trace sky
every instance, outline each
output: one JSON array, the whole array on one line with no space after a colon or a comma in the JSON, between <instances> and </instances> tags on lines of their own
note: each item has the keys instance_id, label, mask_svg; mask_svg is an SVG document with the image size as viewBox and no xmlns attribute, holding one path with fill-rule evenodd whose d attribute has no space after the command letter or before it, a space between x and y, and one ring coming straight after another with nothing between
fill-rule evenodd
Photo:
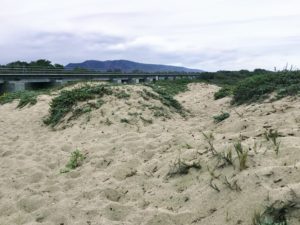
<instances>
[{"instance_id":1,"label":"sky","mask_svg":"<svg viewBox=\"0 0 300 225\"><path fill-rule=\"evenodd\" d=\"M108 60L123 59L146 63L165 64L202 69L207 71L251 69L260 68L273 70L274 68L281 69L287 64L300 68L300 0L150 0L28 0L24 1L16 0L0 0L0 64L5 64L17 60L30 61L42 58L50 60L55 63L66 64L72 62L80 62L91 59L100 60Z\"/></svg>"}]
</instances>

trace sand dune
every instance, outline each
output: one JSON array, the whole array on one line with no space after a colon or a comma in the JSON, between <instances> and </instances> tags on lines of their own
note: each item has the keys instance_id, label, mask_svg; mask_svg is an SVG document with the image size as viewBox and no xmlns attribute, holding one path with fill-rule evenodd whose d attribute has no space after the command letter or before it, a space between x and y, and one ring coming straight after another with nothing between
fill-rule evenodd
<instances>
[{"instance_id":1,"label":"sand dune","mask_svg":"<svg viewBox=\"0 0 300 225\"><path fill-rule=\"evenodd\" d=\"M101 108L68 123L64 122L54 130L43 124L43 119L48 115L49 105L52 97L44 95L40 96L36 105L16 110L16 102L0 106L0 225L34 224L53 225L80 225L121 224L168 225L199 224L204 225L239 224L250 225L255 211L260 211L272 203L293 201L300 204L300 103L299 99L289 97L278 101L232 107L229 98L214 100L213 95L219 87L205 84L189 84L189 91L180 94L175 98L191 113L185 118L168 110L169 119L154 117L152 111L142 105L149 104L162 107L161 102L154 100L145 101L137 94L141 86L123 86L131 95L128 100L111 97L105 98L105 103ZM250 151L246 169L240 172L237 159L234 166L220 165L216 157L212 156L202 132L215 135L214 146L219 153L232 149L237 139L242 139L243 148ZM60 173L67 163L72 152L77 149L84 153L86 158L81 166L67 173ZM263 136L266 129L278 130L280 146L278 156L275 152L273 144ZM190 165L200 165L202 168L190 168L186 174L168 176L179 160ZM290 225L300 224L300 209L295 209L289 215ZM223 111L230 113L230 118L220 123L214 123L213 116ZM232 190L225 184L226 179L234 186L241 190ZM121 123L122 118L128 119L130 123ZM217 186L220 192L213 189L210 184Z\"/></svg>"}]
</instances>

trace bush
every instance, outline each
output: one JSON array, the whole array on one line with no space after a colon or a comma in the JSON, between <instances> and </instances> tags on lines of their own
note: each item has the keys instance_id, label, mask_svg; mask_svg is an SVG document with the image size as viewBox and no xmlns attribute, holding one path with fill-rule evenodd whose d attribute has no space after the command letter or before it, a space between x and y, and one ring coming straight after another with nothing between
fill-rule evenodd
<instances>
[{"instance_id":1,"label":"bush","mask_svg":"<svg viewBox=\"0 0 300 225\"><path fill-rule=\"evenodd\" d=\"M214 99L216 100L221 99L225 97L230 96L232 93L232 89L229 87L222 87L219 91L214 94Z\"/></svg>"},{"instance_id":2,"label":"bush","mask_svg":"<svg viewBox=\"0 0 300 225\"><path fill-rule=\"evenodd\" d=\"M258 75L248 78L240 82L236 86L233 91L233 103L238 104L249 103L265 99L271 92L276 92L279 98L286 97L284 96L298 95L300 90L300 71L290 71L288 72L284 72L270 73Z\"/></svg>"},{"instance_id":3,"label":"bush","mask_svg":"<svg viewBox=\"0 0 300 225\"><path fill-rule=\"evenodd\" d=\"M37 97L40 93L39 92L31 91L22 91L18 92L6 93L1 96L0 97L0 104L4 104L13 102L15 100L19 100L19 102L17 108L22 108L26 106L27 105L35 105L37 102Z\"/></svg>"},{"instance_id":4,"label":"bush","mask_svg":"<svg viewBox=\"0 0 300 225\"><path fill-rule=\"evenodd\" d=\"M78 150L77 150L73 152L72 151L71 156L69 162L67 164L65 169L61 170L61 173L66 173L70 171L71 170L75 169L80 166L81 166L85 158L83 154Z\"/></svg>"},{"instance_id":5,"label":"bush","mask_svg":"<svg viewBox=\"0 0 300 225\"><path fill-rule=\"evenodd\" d=\"M50 104L50 114L48 118L44 120L44 124L53 126L57 125L61 120L61 119L65 117L68 113L72 111L74 106L76 106L78 102L86 101L88 100L95 99L96 97L100 98L104 96L105 95L110 95L112 94L112 90L108 87L103 85L92 86L86 85L86 86L71 90L64 91L60 92L60 95L54 98Z\"/></svg>"},{"instance_id":6,"label":"bush","mask_svg":"<svg viewBox=\"0 0 300 225\"><path fill-rule=\"evenodd\" d=\"M230 114L226 112L225 112L221 114L213 117L214 118L214 122L217 123L219 123L226 119L230 117Z\"/></svg>"}]
</instances>

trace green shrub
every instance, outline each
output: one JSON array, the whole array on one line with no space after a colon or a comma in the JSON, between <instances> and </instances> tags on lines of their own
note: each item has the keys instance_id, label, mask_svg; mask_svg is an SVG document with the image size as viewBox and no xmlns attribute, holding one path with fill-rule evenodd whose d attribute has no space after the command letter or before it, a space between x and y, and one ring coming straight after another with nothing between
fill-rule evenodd
<instances>
[{"instance_id":1,"label":"green shrub","mask_svg":"<svg viewBox=\"0 0 300 225\"><path fill-rule=\"evenodd\" d=\"M21 108L22 108L26 106L27 105L35 105L37 102L37 98L39 94L41 94L40 92L32 91L22 91L18 92L6 93L0 96L0 104L4 104L13 102L15 100L19 100L18 106L16 107Z\"/></svg>"},{"instance_id":2,"label":"green shrub","mask_svg":"<svg viewBox=\"0 0 300 225\"><path fill-rule=\"evenodd\" d=\"M219 91L214 94L214 99L216 100L221 99L225 97L230 96L232 94L232 90L231 88L227 86L228 87L222 87Z\"/></svg>"},{"instance_id":3,"label":"green shrub","mask_svg":"<svg viewBox=\"0 0 300 225\"><path fill-rule=\"evenodd\" d=\"M70 171L71 170L75 169L80 166L81 166L85 158L85 156L78 150L77 150L73 152L72 151L71 156L69 162L67 164L65 169L61 170L61 173L66 173Z\"/></svg>"},{"instance_id":4,"label":"green shrub","mask_svg":"<svg viewBox=\"0 0 300 225\"><path fill-rule=\"evenodd\" d=\"M214 118L214 122L217 123L219 123L230 117L230 114L226 112L223 112L222 114L212 117Z\"/></svg>"},{"instance_id":5,"label":"green shrub","mask_svg":"<svg viewBox=\"0 0 300 225\"><path fill-rule=\"evenodd\" d=\"M70 112L73 110L74 106L75 106L80 102L91 100L96 98L100 98L104 96L105 95L110 95L112 94L112 90L107 86L103 85L92 86L86 85L86 86L70 90L60 92L59 96L55 97L50 104L50 113L49 117L44 120L44 124L54 126L56 125Z\"/></svg>"},{"instance_id":6,"label":"green shrub","mask_svg":"<svg viewBox=\"0 0 300 225\"><path fill-rule=\"evenodd\" d=\"M247 78L243 80L237 84L233 91L233 103L238 104L249 103L261 100L267 98L270 93L275 92L277 93L277 97L280 98L293 95L298 95L300 90L300 71L290 71L288 72L282 72L262 74L253 76L254 77Z\"/></svg>"}]
</instances>

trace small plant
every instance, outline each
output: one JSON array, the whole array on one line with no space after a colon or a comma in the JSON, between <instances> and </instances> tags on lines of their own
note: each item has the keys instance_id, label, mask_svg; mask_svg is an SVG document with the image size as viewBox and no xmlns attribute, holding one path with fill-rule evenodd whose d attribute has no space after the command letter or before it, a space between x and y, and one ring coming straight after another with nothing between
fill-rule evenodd
<instances>
[{"instance_id":1,"label":"small plant","mask_svg":"<svg viewBox=\"0 0 300 225\"><path fill-rule=\"evenodd\" d=\"M220 190L217 185L213 183L213 179L211 179L210 182L210 184L209 184L211 188L217 191L218 192L220 192Z\"/></svg>"},{"instance_id":2,"label":"small plant","mask_svg":"<svg viewBox=\"0 0 300 225\"><path fill-rule=\"evenodd\" d=\"M126 118L122 118L120 121L121 123L125 123L129 124L131 122Z\"/></svg>"},{"instance_id":3,"label":"small plant","mask_svg":"<svg viewBox=\"0 0 300 225\"><path fill-rule=\"evenodd\" d=\"M215 139L212 133L206 134L203 132L202 133L209 146L209 149L213 155L217 155L217 152L215 148L213 143Z\"/></svg>"},{"instance_id":4,"label":"small plant","mask_svg":"<svg viewBox=\"0 0 300 225\"><path fill-rule=\"evenodd\" d=\"M234 162L231 148L230 150L224 152L220 154L219 155L220 158L224 160L227 165L232 165L234 168Z\"/></svg>"},{"instance_id":5,"label":"small plant","mask_svg":"<svg viewBox=\"0 0 300 225\"><path fill-rule=\"evenodd\" d=\"M239 192L242 190L238 184L237 185L237 180L236 180L231 183L229 182L226 176L225 177L223 183L223 184L229 188L231 190Z\"/></svg>"},{"instance_id":6,"label":"small plant","mask_svg":"<svg viewBox=\"0 0 300 225\"><path fill-rule=\"evenodd\" d=\"M209 167L208 165L207 168L207 169L209 173L213 180L214 179L219 179L219 178L221 175L220 174L218 175L215 174L215 170L218 168L216 166L212 171Z\"/></svg>"},{"instance_id":7,"label":"small plant","mask_svg":"<svg viewBox=\"0 0 300 225\"><path fill-rule=\"evenodd\" d=\"M287 218L287 214L295 209L296 209L297 204L294 202L292 202L291 201L286 203L282 202L276 202L271 205L266 207L265 211L263 213L259 213L255 212L255 213L252 220L253 225L288 225Z\"/></svg>"},{"instance_id":8,"label":"small plant","mask_svg":"<svg viewBox=\"0 0 300 225\"><path fill-rule=\"evenodd\" d=\"M266 130L264 134L265 137L267 141L272 141L272 142L275 146L277 143L277 139L279 136L279 134L278 130L277 130L269 129L271 130Z\"/></svg>"},{"instance_id":9,"label":"small plant","mask_svg":"<svg viewBox=\"0 0 300 225\"><path fill-rule=\"evenodd\" d=\"M80 166L81 166L85 158L85 156L78 150L77 150L73 152L72 151L70 159L65 168L66 169L61 170L61 173L66 173L70 171L71 170L75 169Z\"/></svg>"},{"instance_id":10,"label":"small plant","mask_svg":"<svg viewBox=\"0 0 300 225\"><path fill-rule=\"evenodd\" d=\"M147 119L141 116L140 117L140 118L143 122L145 124L152 124L153 122L153 120L151 119Z\"/></svg>"},{"instance_id":11,"label":"small plant","mask_svg":"<svg viewBox=\"0 0 300 225\"><path fill-rule=\"evenodd\" d=\"M187 143L183 146L188 149L192 149L193 147L189 144Z\"/></svg>"},{"instance_id":12,"label":"small plant","mask_svg":"<svg viewBox=\"0 0 300 225\"><path fill-rule=\"evenodd\" d=\"M228 96L232 94L232 89L229 87L224 87L222 88L217 92L214 94L214 99L216 100L221 99Z\"/></svg>"},{"instance_id":13,"label":"small plant","mask_svg":"<svg viewBox=\"0 0 300 225\"><path fill-rule=\"evenodd\" d=\"M219 115L212 117L214 118L214 122L217 123L219 123L230 117L230 114L226 112L224 112Z\"/></svg>"},{"instance_id":14,"label":"small plant","mask_svg":"<svg viewBox=\"0 0 300 225\"><path fill-rule=\"evenodd\" d=\"M238 142L234 144L234 148L238 156L239 163L239 167L240 171L241 171L247 168L247 163L248 155L248 151L243 149L242 145L240 141L238 141Z\"/></svg>"},{"instance_id":15,"label":"small plant","mask_svg":"<svg viewBox=\"0 0 300 225\"><path fill-rule=\"evenodd\" d=\"M200 164L200 163L195 162L191 163L183 162L180 157L179 157L177 161L171 166L169 171L167 175L167 177L173 177L177 175L184 175L188 174L189 170L189 169L193 168L197 169L201 169L202 168Z\"/></svg>"},{"instance_id":16,"label":"small plant","mask_svg":"<svg viewBox=\"0 0 300 225\"><path fill-rule=\"evenodd\" d=\"M105 121L105 125L110 126L114 123L113 122L109 120L109 119L108 117Z\"/></svg>"},{"instance_id":17,"label":"small plant","mask_svg":"<svg viewBox=\"0 0 300 225\"><path fill-rule=\"evenodd\" d=\"M120 99L129 99L130 98L130 94L126 93L123 89L122 91L115 93L115 96Z\"/></svg>"},{"instance_id":18,"label":"small plant","mask_svg":"<svg viewBox=\"0 0 300 225\"><path fill-rule=\"evenodd\" d=\"M279 134L278 130L277 130L269 129L271 130L267 130L264 132L264 136L267 141L271 141L272 142L274 146L274 150L277 156L279 154L280 144L281 143L277 141L277 140L279 136Z\"/></svg>"}]
</instances>

